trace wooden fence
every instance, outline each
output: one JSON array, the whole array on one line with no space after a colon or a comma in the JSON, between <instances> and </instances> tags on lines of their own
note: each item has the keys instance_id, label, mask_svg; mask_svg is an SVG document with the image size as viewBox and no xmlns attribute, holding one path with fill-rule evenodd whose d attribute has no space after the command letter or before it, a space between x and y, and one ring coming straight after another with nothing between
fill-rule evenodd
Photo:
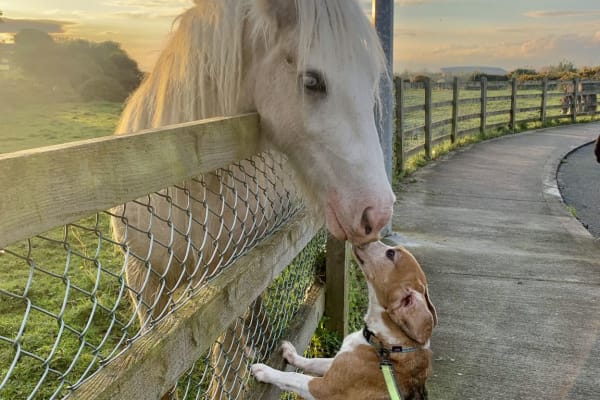
<instances>
[{"instance_id":1,"label":"wooden fence","mask_svg":"<svg viewBox=\"0 0 600 400\"><path fill-rule=\"evenodd\" d=\"M253 156L259 152L259 117L255 114L225 118L218 118L145 131L130 135L114 136L0 155L0 222L0 249L60 226L78 221L82 218L196 176ZM282 227L201 288L181 307L161 320L146 333L132 341L124 352L103 365L96 373L68 394L69 399L110 399L157 398L168 391L234 320L251 304L323 227L323 220L305 209L296 214ZM324 312L330 318L330 326L343 334L347 328L347 283L344 265L344 245L330 238L327 245L326 283L315 281L284 336L300 349L306 348ZM259 385L253 388L252 398L275 398L279 393L274 387ZM283 368L283 362L275 351L268 362ZM14 346L20 346L18 339L5 338L0 331L0 337Z\"/></svg>"},{"instance_id":2,"label":"wooden fence","mask_svg":"<svg viewBox=\"0 0 600 400\"><path fill-rule=\"evenodd\" d=\"M580 115L597 115L597 97L600 93L600 81L582 80L576 79L572 81L531 81L519 82L515 80L503 82L488 82L484 76L480 82L460 82L456 77L451 85L441 84L433 84L429 78L417 84L395 80L396 114L396 171L403 171L406 159L424 151L427 158L431 158L433 149L436 145L446 142L454 143L460 137L472 134L482 134L492 129L507 128L514 132L519 124L538 122L543 126L553 120L568 119L572 122L577 122Z\"/></svg>"}]
</instances>

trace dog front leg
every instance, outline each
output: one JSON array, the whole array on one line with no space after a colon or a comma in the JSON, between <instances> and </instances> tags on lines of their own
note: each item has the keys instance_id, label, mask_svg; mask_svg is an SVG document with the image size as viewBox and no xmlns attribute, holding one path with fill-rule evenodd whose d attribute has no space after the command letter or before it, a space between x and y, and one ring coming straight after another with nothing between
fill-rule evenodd
<instances>
[{"instance_id":1,"label":"dog front leg","mask_svg":"<svg viewBox=\"0 0 600 400\"><path fill-rule=\"evenodd\" d=\"M252 375L259 381L275 385L284 391L291 391L297 394L307 400L316 400L311 394L308 387L310 381L315 378L310 376L294 372L285 372L274 369L264 364L252 364L251 371Z\"/></svg>"},{"instance_id":2,"label":"dog front leg","mask_svg":"<svg viewBox=\"0 0 600 400\"><path fill-rule=\"evenodd\" d=\"M302 370L307 373L322 376L328 371L332 364L334 359L332 358L306 358L299 355L291 342L283 341L281 345L282 357L291 365Z\"/></svg>"}]
</instances>

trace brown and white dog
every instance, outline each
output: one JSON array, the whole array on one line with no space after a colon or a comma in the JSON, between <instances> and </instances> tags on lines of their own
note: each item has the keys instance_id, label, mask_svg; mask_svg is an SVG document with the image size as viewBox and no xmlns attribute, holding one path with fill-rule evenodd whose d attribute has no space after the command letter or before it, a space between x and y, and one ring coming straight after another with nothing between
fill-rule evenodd
<instances>
[{"instance_id":1,"label":"brown and white dog","mask_svg":"<svg viewBox=\"0 0 600 400\"><path fill-rule=\"evenodd\" d=\"M426 277L416 259L403 246L390 247L380 242L375 242L354 249L354 255L366 278L368 286L369 304L365 320L365 329L353 333L347 336L335 358L305 358L299 355L291 343L285 341L281 347L283 356L289 364L315 376L276 370L264 364L254 364L251 369L252 373L259 381L273 384L286 391L291 391L308 400L366 400L390 399L380 365L382 358L380 350L383 349L392 365L403 400L427 399L425 384L429 374L432 351L428 348L432 329L437 323L436 311L429 298Z\"/></svg>"}]
</instances>

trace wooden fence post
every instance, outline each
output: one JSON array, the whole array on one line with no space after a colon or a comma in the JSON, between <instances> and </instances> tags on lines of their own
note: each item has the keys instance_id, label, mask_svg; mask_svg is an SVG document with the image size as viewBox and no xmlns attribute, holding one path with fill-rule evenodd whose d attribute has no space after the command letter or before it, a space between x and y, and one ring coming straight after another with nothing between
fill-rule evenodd
<instances>
[{"instance_id":1,"label":"wooden fence post","mask_svg":"<svg viewBox=\"0 0 600 400\"><path fill-rule=\"evenodd\" d=\"M511 81L511 98L510 121L510 126L513 133L516 131L517 111L517 80L518 79L514 78Z\"/></svg>"},{"instance_id":2,"label":"wooden fence post","mask_svg":"<svg viewBox=\"0 0 600 400\"><path fill-rule=\"evenodd\" d=\"M396 122L395 149L396 162L394 174L398 174L403 172L405 160L404 159L404 137L403 133L404 129L404 85L402 77L397 77L394 81L395 111Z\"/></svg>"},{"instance_id":3,"label":"wooden fence post","mask_svg":"<svg viewBox=\"0 0 600 400\"><path fill-rule=\"evenodd\" d=\"M453 82L453 86L452 109L452 118L450 139L451 143L455 143L456 141L458 126L458 116L459 94L458 77L454 77Z\"/></svg>"},{"instance_id":4,"label":"wooden fence post","mask_svg":"<svg viewBox=\"0 0 600 400\"><path fill-rule=\"evenodd\" d=\"M424 147L427 159L432 159L432 93L431 80L428 76L424 81L425 95L425 142Z\"/></svg>"},{"instance_id":5,"label":"wooden fence post","mask_svg":"<svg viewBox=\"0 0 600 400\"><path fill-rule=\"evenodd\" d=\"M487 120L487 78L482 76L480 80L481 90L481 105L480 126L480 134L485 135Z\"/></svg>"},{"instance_id":6,"label":"wooden fence post","mask_svg":"<svg viewBox=\"0 0 600 400\"><path fill-rule=\"evenodd\" d=\"M349 264L350 258L346 256L346 243L336 239L329 233L326 248L326 274L325 297L325 307L324 314L327 318L324 326L329 330L338 334L343 338L348 334L349 308L348 300L349 288Z\"/></svg>"},{"instance_id":7,"label":"wooden fence post","mask_svg":"<svg viewBox=\"0 0 600 400\"><path fill-rule=\"evenodd\" d=\"M579 102L579 78L575 78L573 81L573 101L571 118L573 123L577 123L577 114L578 110L577 109Z\"/></svg>"},{"instance_id":8,"label":"wooden fence post","mask_svg":"<svg viewBox=\"0 0 600 400\"><path fill-rule=\"evenodd\" d=\"M541 109L541 113L540 118L542 126L546 125L547 106L548 84L548 78L544 77L542 81L542 88Z\"/></svg>"}]
</instances>

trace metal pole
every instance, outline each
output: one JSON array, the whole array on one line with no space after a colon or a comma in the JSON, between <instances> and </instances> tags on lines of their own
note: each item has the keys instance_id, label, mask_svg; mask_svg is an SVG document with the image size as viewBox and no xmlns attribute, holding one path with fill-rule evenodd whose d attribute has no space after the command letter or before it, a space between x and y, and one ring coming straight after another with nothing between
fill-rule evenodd
<instances>
[{"instance_id":1,"label":"metal pole","mask_svg":"<svg viewBox=\"0 0 600 400\"><path fill-rule=\"evenodd\" d=\"M389 79L382 79L380 91L381 100L380 119L378 126L379 139L383 150L385 167L388 178L391 183L392 175L392 152L393 104L392 84L393 74L393 38L394 0L374 0L373 6L373 10L375 26L381 42L387 61L387 68Z\"/></svg>"},{"instance_id":2,"label":"metal pole","mask_svg":"<svg viewBox=\"0 0 600 400\"><path fill-rule=\"evenodd\" d=\"M388 179L391 184L393 177L392 163L393 145L393 114L394 106L392 89L393 75L393 36L394 14L394 0L373 0L373 12L375 27L380 39L387 62L387 68L388 78L383 78L380 85L380 91L381 105L378 117L380 123L377 124L380 142L383 152L385 168ZM391 221L382 231L382 236L389 236L391 233Z\"/></svg>"}]
</instances>

